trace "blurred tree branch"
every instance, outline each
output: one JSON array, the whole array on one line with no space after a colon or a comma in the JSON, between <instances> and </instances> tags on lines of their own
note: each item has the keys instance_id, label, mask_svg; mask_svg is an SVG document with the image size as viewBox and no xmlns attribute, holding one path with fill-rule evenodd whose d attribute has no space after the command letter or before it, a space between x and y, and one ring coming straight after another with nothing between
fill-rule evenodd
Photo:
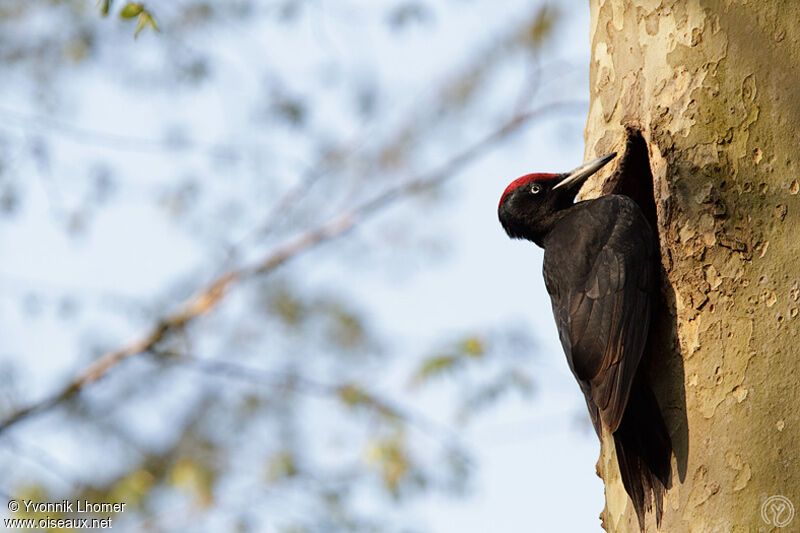
<instances>
[{"instance_id":1,"label":"blurred tree branch","mask_svg":"<svg viewBox=\"0 0 800 533\"><path fill-rule=\"evenodd\" d=\"M424 433L448 433L446 428L438 424L420 412L398 407L381 398L356 383L344 383L340 384L319 382L290 372L276 372L221 360L205 360L192 357L180 356L168 358L168 361L177 363L184 368L212 376L238 380L260 385L297 389L310 394L326 397L332 397L352 408L363 407L389 420L401 420L415 427Z\"/></svg>"},{"instance_id":2,"label":"blurred tree branch","mask_svg":"<svg viewBox=\"0 0 800 533\"><path fill-rule=\"evenodd\" d=\"M206 154L213 159L225 161L234 161L240 158L240 148L233 146L216 144L188 139L163 140L126 135L87 128L42 115L22 113L9 109L0 107L0 119L3 119L3 128L9 128L15 126L25 131L45 131L55 133L67 138L76 143L92 145L125 152L155 152L198 151Z\"/></svg>"},{"instance_id":3,"label":"blurred tree branch","mask_svg":"<svg viewBox=\"0 0 800 533\"><path fill-rule=\"evenodd\" d=\"M467 164L507 137L534 121L548 115L583 108L586 103L579 101L565 101L546 104L536 109L516 112L492 132L455 155L437 168L388 189L369 200L330 219L326 222L301 234L281 245L253 264L229 270L198 290L174 312L165 316L140 338L118 349L106 353L89 365L59 391L52 395L15 411L0 422L0 434L19 422L32 416L50 410L78 393L113 370L121 362L135 355L154 350L171 333L181 330L192 321L214 309L233 287L244 280L268 274L289 261L318 246L344 235L384 208L406 197L446 182Z\"/></svg>"},{"instance_id":4,"label":"blurred tree branch","mask_svg":"<svg viewBox=\"0 0 800 533\"><path fill-rule=\"evenodd\" d=\"M3 446L22 460L31 462L41 470L57 478L64 484L74 491L85 490L87 485L81 478L79 474L68 469L65 465L46 450L32 442L28 441L20 441L5 435L3 439Z\"/></svg>"}]
</instances>

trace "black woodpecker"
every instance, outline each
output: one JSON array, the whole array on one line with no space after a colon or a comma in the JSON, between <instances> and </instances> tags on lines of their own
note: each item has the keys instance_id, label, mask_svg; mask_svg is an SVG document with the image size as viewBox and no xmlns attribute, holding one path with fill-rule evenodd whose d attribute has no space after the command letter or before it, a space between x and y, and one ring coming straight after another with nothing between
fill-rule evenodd
<instances>
[{"instance_id":1,"label":"black woodpecker","mask_svg":"<svg viewBox=\"0 0 800 533\"><path fill-rule=\"evenodd\" d=\"M664 492L670 477L671 440L653 393L640 366L646 345L652 310L657 294L656 237L640 208L630 197L614 194L576 203L575 198L584 181L617 155L613 153L563 174L529 174L514 181L505 189L498 207L499 220L509 237L530 240L544 249L543 274L560 338L569 366L583 392L592 422L599 438L605 426L613 435L622 481L636 511L640 527L644 529L644 515L655 504L656 520L660 524Z\"/></svg>"}]
</instances>

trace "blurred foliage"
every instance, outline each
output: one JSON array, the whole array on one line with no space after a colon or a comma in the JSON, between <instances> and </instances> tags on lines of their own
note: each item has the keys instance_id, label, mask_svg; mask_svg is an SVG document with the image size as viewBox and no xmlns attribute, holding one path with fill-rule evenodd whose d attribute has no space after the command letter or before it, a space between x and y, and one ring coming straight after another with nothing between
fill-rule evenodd
<instances>
[{"instance_id":1,"label":"blurred foliage","mask_svg":"<svg viewBox=\"0 0 800 533\"><path fill-rule=\"evenodd\" d=\"M212 492L216 476L207 463L189 458L182 458L170 469L169 476L169 482L176 487L190 495L193 501L203 507L209 507L213 502L213 496Z\"/></svg>"},{"instance_id":2,"label":"blurred foliage","mask_svg":"<svg viewBox=\"0 0 800 533\"><path fill-rule=\"evenodd\" d=\"M386 488L395 496L399 495L401 483L408 480L411 475L411 462L406 445L404 432L397 430L393 434L377 439L369 445L367 452L367 462L377 469ZM424 480L418 476L414 481L418 484L424 485Z\"/></svg>"},{"instance_id":3,"label":"blurred foliage","mask_svg":"<svg viewBox=\"0 0 800 533\"><path fill-rule=\"evenodd\" d=\"M0 104L0 213L12 231L35 212L44 233L61 235L77 255L111 221L117 221L115 240L126 243L149 230L128 260L147 258L141 270L155 269L165 253L156 221L190 241L201 258L149 293L132 277L117 290L38 280L5 280L30 327L57 333L65 351L46 383L53 383L156 320L217 272L259 253L398 182L437 166L454 147L466 145L536 96L535 56L555 30L560 13L548 4L533 10L528 18L506 26L427 83L424 95L413 97L371 56L327 35L327 25L339 25L340 34L378 32L402 48L410 37L440 32L448 14L470 7L412 0L364 5L339 3L331 8L305 1L197 0L143 3L106 0L3 0L0 4L0 72L4 78L3 100L25 105ZM463 492L473 466L469 452L449 425L467 423L512 391L528 394L534 388L523 367L532 351L532 341L507 326L452 335L429 353L403 353L372 316L380 303L358 291L365 270L408 269L402 257L427 258L424 243L443 238L436 229L402 220L383 219L327 251L328 262L289 263L276 275L232 291L218 311L170 334L148 356L131 360L35 424L14 427L14 432L41 447L15 446L0 435L6 469L2 491L12 497L42 501L73 499L129 504L114 526L133 531L256 531L268 516L282 532L406 530L415 520L390 514L405 502L436 491ZM5 349L0 374L0 410L5 414L30 401L29 387L49 365L33 346ZM453 420L444 422L424 411L424 395L438 386L447 390ZM142 112L151 103L191 112L160 117ZM418 195L426 205L442 201L436 189ZM501 77L514 94L496 98ZM219 131L211 131L203 119L213 114ZM29 464L15 460L28 449Z\"/></svg>"},{"instance_id":4,"label":"blurred foliage","mask_svg":"<svg viewBox=\"0 0 800 533\"><path fill-rule=\"evenodd\" d=\"M536 14L532 19L527 28L526 37L528 42L528 46L535 50L541 48L551 37L561 16L558 8L554 5L545 4Z\"/></svg>"},{"instance_id":5,"label":"blurred foliage","mask_svg":"<svg viewBox=\"0 0 800 533\"><path fill-rule=\"evenodd\" d=\"M449 373L468 363L472 359L480 359L485 353L485 348L484 341L477 337L470 336L458 342L457 345L450 349L445 353L437 353L422 360L420 365L417 370L413 373L411 384L415 386L419 385L439 375Z\"/></svg>"},{"instance_id":6,"label":"blurred foliage","mask_svg":"<svg viewBox=\"0 0 800 533\"><path fill-rule=\"evenodd\" d=\"M515 392L528 397L533 391L533 383L521 364L531 352L532 341L521 332L510 330L509 331L487 332L492 341L488 345L481 337L469 335L456 341L446 348L421 359L409 382L410 387L414 389L430 383L438 378L460 379L466 384L459 400L455 415L456 420L463 424L493 405L504 395ZM504 361L502 365L492 365L493 361L483 361L486 355L491 355L490 359L499 359ZM474 372L475 376L469 376L470 371ZM475 373L476 368L484 367Z\"/></svg>"},{"instance_id":7,"label":"blurred foliage","mask_svg":"<svg viewBox=\"0 0 800 533\"><path fill-rule=\"evenodd\" d=\"M291 451L279 451L269 460L267 477L270 482L274 483L284 479L291 478L298 474L296 462L294 455Z\"/></svg>"}]
</instances>

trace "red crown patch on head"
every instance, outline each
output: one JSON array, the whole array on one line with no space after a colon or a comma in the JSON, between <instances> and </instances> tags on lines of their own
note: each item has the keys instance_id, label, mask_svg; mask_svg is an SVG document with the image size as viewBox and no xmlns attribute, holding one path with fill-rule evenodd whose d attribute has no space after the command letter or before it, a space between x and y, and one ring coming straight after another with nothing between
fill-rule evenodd
<instances>
[{"instance_id":1,"label":"red crown patch on head","mask_svg":"<svg viewBox=\"0 0 800 533\"><path fill-rule=\"evenodd\" d=\"M534 181L542 181L550 179L558 175L554 173L535 173L531 174L528 174L518 178L510 183L504 191L499 202L498 209L502 204L508 194L519 187L527 185Z\"/></svg>"}]
</instances>

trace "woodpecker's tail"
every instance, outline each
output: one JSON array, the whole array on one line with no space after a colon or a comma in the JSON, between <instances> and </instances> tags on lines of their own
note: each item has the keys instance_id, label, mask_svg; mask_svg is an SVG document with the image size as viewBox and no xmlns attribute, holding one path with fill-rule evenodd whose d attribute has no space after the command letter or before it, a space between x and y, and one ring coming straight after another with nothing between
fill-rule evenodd
<instances>
[{"instance_id":1,"label":"woodpecker's tail","mask_svg":"<svg viewBox=\"0 0 800 533\"><path fill-rule=\"evenodd\" d=\"M645 513L652 509L654 501L657 524L660 525L664 492L669 483L672 448L671 440L654 395L641 372L636 378L622 419L617 431L613 434L622 482L633 503L641 530L644 530Z\"/></svg>"}]
</instances>

